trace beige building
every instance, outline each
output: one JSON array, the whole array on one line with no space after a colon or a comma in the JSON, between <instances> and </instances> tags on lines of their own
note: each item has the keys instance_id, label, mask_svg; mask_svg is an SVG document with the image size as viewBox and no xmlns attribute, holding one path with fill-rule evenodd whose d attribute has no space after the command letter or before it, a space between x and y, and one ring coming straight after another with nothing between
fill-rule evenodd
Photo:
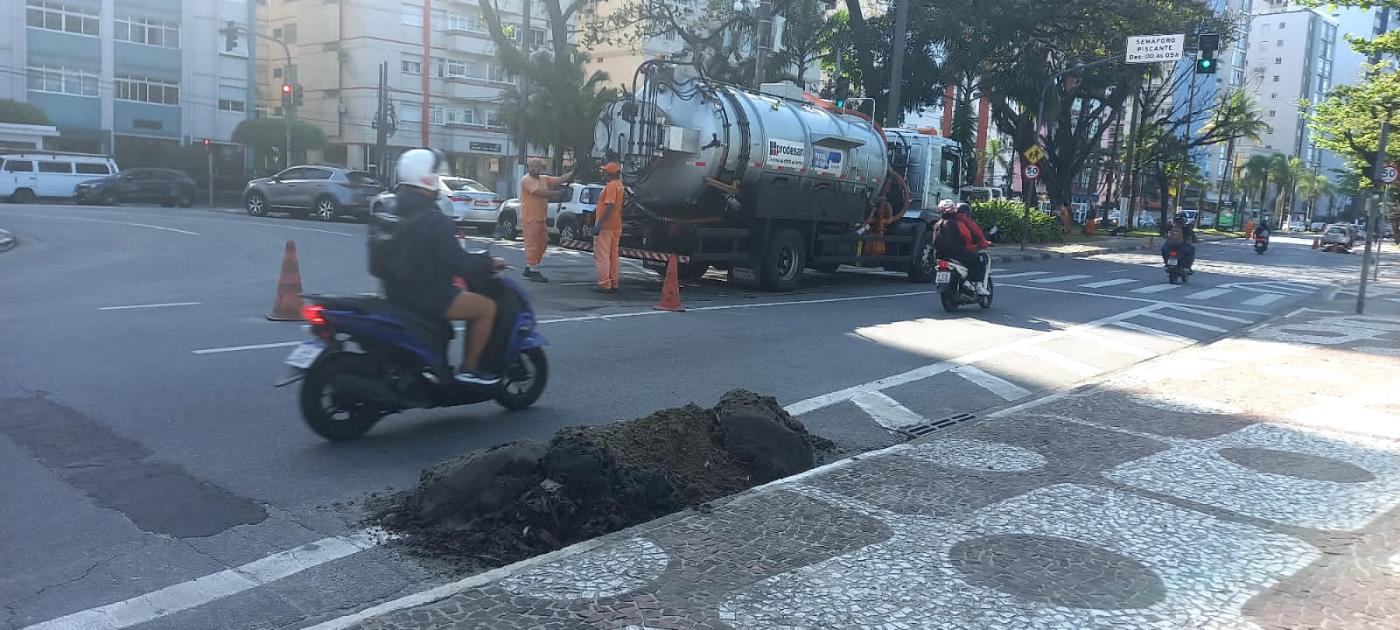
<instances>
[{"instance_id":1,"label":"beige building","mask_svg":"<svg viewBox=\"0 0 1400 630\"><path fill-rule=\"evenodd\" d=\"M299 0L258 0L260 32L288 43L292 59L288 69L282 47L274 41L258 40L258 110L261 115L282 116L281 87L284 81L302 85L304 103L295 110L298 119L319 125L329 138L329 147L318 155L307 155L307 160L364 169L376 164L376 129L372 126L378 106L379 65L388 63L388 98L397 120L397 131L388 139L387 164L404 150L421 145L424 72L429 76L428 145L448 152L454 174L474 179L505 195L514 193L517 149L502 124L500 109L503 93L517 81L496 61L496 50L475 0L433 0L428 21L430 62L423 62L424 5L410 0L362 0L334 2ZM521 0L499 0L504 23L521 25ZM548 33L542 7L534 6L532 37L542 44Z\"/></svg>"}]
</instances>

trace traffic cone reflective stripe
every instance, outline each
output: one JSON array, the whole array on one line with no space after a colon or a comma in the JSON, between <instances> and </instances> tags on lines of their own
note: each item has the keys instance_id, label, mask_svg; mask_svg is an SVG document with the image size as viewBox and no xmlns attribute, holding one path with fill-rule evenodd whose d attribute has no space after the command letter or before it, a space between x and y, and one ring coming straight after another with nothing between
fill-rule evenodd
<instances>
[{"instance_id":1,"label":"traffic cone reflective stripe","mask_svg":"<svg viewBox=\"0 0 1400 630\"><path fill-rule=\"evenodd\" d=\"M664 283L660 301L653 308L657 310L680 312L685 310L681 302L678 273L678 261L676 255L672 254L668 260L667 274Z\"/></svg>"},{"instance_id":2,"label":"traffic cone reflective stripe","mask_svg":"<svg viewBox=\"0 0 1400 630\"><path fill-rule=\"evenodd\" d=\"M288 240L285 245L283 260L278 282L275 303L273 309L265 318L272 321L298 321L302 320L301 310L303 305L302 295L302 287L299 270L298 258L294 241Z\"/></svg>"}]
</instances>

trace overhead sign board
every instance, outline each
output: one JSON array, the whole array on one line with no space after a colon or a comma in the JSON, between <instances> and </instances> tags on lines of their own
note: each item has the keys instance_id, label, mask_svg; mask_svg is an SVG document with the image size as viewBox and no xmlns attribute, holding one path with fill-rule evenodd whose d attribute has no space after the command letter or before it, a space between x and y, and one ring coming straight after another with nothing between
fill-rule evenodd
<instances>
[{"instance_id":1,"label":"overhead sign board","mask_svg":"<svg viewBox=\"0 0 1400 630\"><path fill-rule=\"evenodd\" d=\"M1133 36L1128 37L1125 62L1131 64L1148 64L1153 63L1176 62L1183 58L1185 50L1185 34Z\"/></svg>"}]
</instances>

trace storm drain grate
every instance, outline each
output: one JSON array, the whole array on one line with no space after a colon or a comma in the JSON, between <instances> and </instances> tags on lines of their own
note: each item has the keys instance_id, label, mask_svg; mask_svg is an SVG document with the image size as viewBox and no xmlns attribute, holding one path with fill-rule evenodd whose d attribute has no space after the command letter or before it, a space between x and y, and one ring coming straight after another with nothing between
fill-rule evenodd
<instances>
[{"instance_id":1,"label":"storm drain grate","mask_svg":"<svg viewBox=\"0 0 1400 630\"><path fill-rule=\"evenodd\" d=\"M910 440L928 435L938 430L943 429L974 419L975 415L968 413L961 413L937 420L901 428L896 430L912 439Z\"/></svg>"}]
</instances>

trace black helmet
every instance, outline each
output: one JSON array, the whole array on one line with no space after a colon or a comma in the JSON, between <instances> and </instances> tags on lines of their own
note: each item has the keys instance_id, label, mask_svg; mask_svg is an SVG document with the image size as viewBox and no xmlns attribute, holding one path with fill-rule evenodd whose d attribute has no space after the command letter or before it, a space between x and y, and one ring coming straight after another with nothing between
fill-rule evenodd
<instances>
[{"instance_id":1,"label":"black helmet","mask_svg":"<svg viewBox=\"0 0 1400 630\"><path fill-rule=\"evenodd\" d=\"M970 215L971 207L967 202L961 202L956 205L957 213L966 215Z\"/></svg>"}]
</instances>

